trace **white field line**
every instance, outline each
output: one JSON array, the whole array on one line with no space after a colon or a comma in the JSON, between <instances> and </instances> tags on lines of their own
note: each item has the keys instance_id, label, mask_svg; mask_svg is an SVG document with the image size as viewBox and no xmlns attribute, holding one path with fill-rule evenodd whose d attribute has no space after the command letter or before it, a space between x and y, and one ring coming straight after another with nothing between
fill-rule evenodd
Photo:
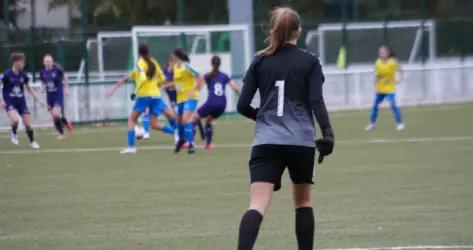
<instances>
[{"instance_id":1,"label":"white field line","mask_svg":"<svg viewBox=\"0 0 473 250\"><path fill-rule=\"evenodd\" d=\"M344 140L335 142L338 144L343 144L347 145L354 144L384 144L407 143L430 142L442 142L469 141L473 141L473 136L453 136L449 137L432 137L416 138L394 139L388 139L384 138L365 140ZM0 155L17 154L51 153L72 153L93 152L97 152L118 151L124 147L97 147L95 148L86 148L52 149L26 150L12 150L0 151ZM170 150L175 147L172 145L153 145L151 146L143 146L137 148L140 150ZM217 148L248 148L252 146L248 144L217 144ZM198 148L202 148L202 146L197 146Z\"/></svg>"},{"instance_id":2,"label":"white field line","mask_svg":"<svg viewBox=\"0 0 473 250\"><path fill-rule=\"evenodd\" d=\"M435 249L473 249L473 245L453 245L449 246L433 245L427 245L425 246L408 246L388 247L383 247L363 248L332 248L320 249L323 250L415 250L420 249L424 250Z\"/></svg>"}]
</instances>

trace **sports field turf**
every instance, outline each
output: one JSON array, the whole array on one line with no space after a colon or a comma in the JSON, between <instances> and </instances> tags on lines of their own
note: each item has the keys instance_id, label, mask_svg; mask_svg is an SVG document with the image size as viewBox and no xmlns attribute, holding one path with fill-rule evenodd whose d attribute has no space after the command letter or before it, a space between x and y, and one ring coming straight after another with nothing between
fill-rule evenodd
<instances>
[{"instance_id":1,"label":"sports field turf","mask_svg":"<svg viewBox=\"0 0 473 250\"><path fill-rule=\"evenodd\" d=\"M170 146L172 138L155 132L149 141L139 142L141 149L136 155L121 156L118 151L125 143L125 125L97 128L77 128L74 135L61 142L56 141L52 130L37 131L42 150L31 151L22 133L20 146L16 147L10 144L6 134L0 134L0 250L21 249L235 249L239 220L248 203L248 161L253 128L253 123L236 116L218 121L216 128L216 148L210 152L201 150L195 155L190 156L185 152L175 156ZM316 208L316 249L364 247L385 247L431 245L466 246L473 245L473 103L452 105L404 108L407 130L395 133L393 121L387 108L382 111L377 130L367 133L362 131L367 121L367 111L331 113L337 140L334 154L321 166L317 168L314 204ZM291 188L286 175L282 190L276 194L259 236L256 249L295 249L294 216L291 200Z\"/></svg>"}]
</instances>

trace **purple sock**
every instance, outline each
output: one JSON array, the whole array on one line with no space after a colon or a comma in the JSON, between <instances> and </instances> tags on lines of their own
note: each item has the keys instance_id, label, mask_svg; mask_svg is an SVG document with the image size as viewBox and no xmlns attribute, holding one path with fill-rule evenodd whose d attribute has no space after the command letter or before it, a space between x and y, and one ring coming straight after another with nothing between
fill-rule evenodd
<instances>
[{"instance_id":1,"label":"purple sock","mask_svg":"<svg viewBox=\"0 0 473 250\"><path fill-rule=\"evenodd\" d=\"M212 124L207 124L205 127L206 142L207 144L211 144L212 142L213 129Z\"/></svg>"}]
</instances>

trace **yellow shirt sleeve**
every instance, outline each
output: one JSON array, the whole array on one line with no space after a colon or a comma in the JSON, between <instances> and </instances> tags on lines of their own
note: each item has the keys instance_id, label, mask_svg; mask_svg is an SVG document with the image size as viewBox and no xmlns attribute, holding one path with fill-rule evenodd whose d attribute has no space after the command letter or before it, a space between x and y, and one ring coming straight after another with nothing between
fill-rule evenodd
<instances>
[{"instance_id":1,"label":"yellow shirt sleeve","mask_svg":"<svg viewBox=\"0 0 473 250\"><path fill-rule=\"evenodd\" d=\"M129 78L135 80L136 80L136 77L137 79L139 72L138 74L138 70L134 69L135 70L130 71L128 75Z\"/></svg>"}]
</instances>

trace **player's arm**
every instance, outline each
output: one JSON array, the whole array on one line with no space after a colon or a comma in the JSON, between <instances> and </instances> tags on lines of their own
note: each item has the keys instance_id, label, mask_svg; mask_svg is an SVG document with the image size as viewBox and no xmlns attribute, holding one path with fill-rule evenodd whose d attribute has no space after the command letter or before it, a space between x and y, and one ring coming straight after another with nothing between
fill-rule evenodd
<instances>
[{"instance_id":1,"label":"player's arm","mask_svg":"<svg viewBox=\"0 0 473 250\"><path fill-rule=\"evenodd\" d=\"M237 105L237 111L244 116L248 118L256 121L258 110L252 107L251 103L257 90L259 85L259 81L256 72L256 66L258 59L255 60L250 66L243 80L243 85Z\"/></svg>"},{"instance_id":2,"label":"player's arm","mask_svg":"<svg viewBox=\"0 0 473 250\"><path fill-rule=\"evenodd\" d=\"M165 89L174 88L175 88L175 82L173 81L168 81L164 82L162 85L161 83L161 88Z\"/></svg>"},{"instance_id":3,"label":"player's arm","mask_svg":"<svg viewBox=\"0 0 473 250\"><path fill-rule=\"evenodd\" d=\"M319 164L323 161L324 156L326 156L332 153L334 145L334 136L328 113L324 100L323 95L323 84L325 79L318 59L311 74L309 82L309 100L311 108L313 112L321 130L323 138L316 141L316 145L319 152Z\"/></svg>"},{"instance_id":4,"label":"player's arm","mask_svg":"<svg viewBox=\"0 0 473 250\"><path fill-rule=\"evenodd\" d=\"M125 75L115 83L112 87L107 93L107 97L111 97L118 89L128 81L129 77L128 75Z\"/></svg>"},{"instance_id":5,"label":"player's arm","mask_svg":"<svg viewBox=\"0 0 473 250\"><path fill-rule=\"evenodd\" d=\"M31 86L27 80L25 85L26 89L31 96L33 97L36 102L37 102L42 106L44 106L47 105L43 102L39 96L34 90Z\"/></svg>"},{"instance_id":6,"label":"player's arm","mask_svg":"<svg viewBox=\"0 0 473 250\"><path fill-rule=\"evenodd\" d=\"M231 80L230 80L228 84L230 88L234 91L236 95L240 95L241 91L241 89L239 85L238 84L237 85L235 81Z\"/></svg>"}]
</instances>

